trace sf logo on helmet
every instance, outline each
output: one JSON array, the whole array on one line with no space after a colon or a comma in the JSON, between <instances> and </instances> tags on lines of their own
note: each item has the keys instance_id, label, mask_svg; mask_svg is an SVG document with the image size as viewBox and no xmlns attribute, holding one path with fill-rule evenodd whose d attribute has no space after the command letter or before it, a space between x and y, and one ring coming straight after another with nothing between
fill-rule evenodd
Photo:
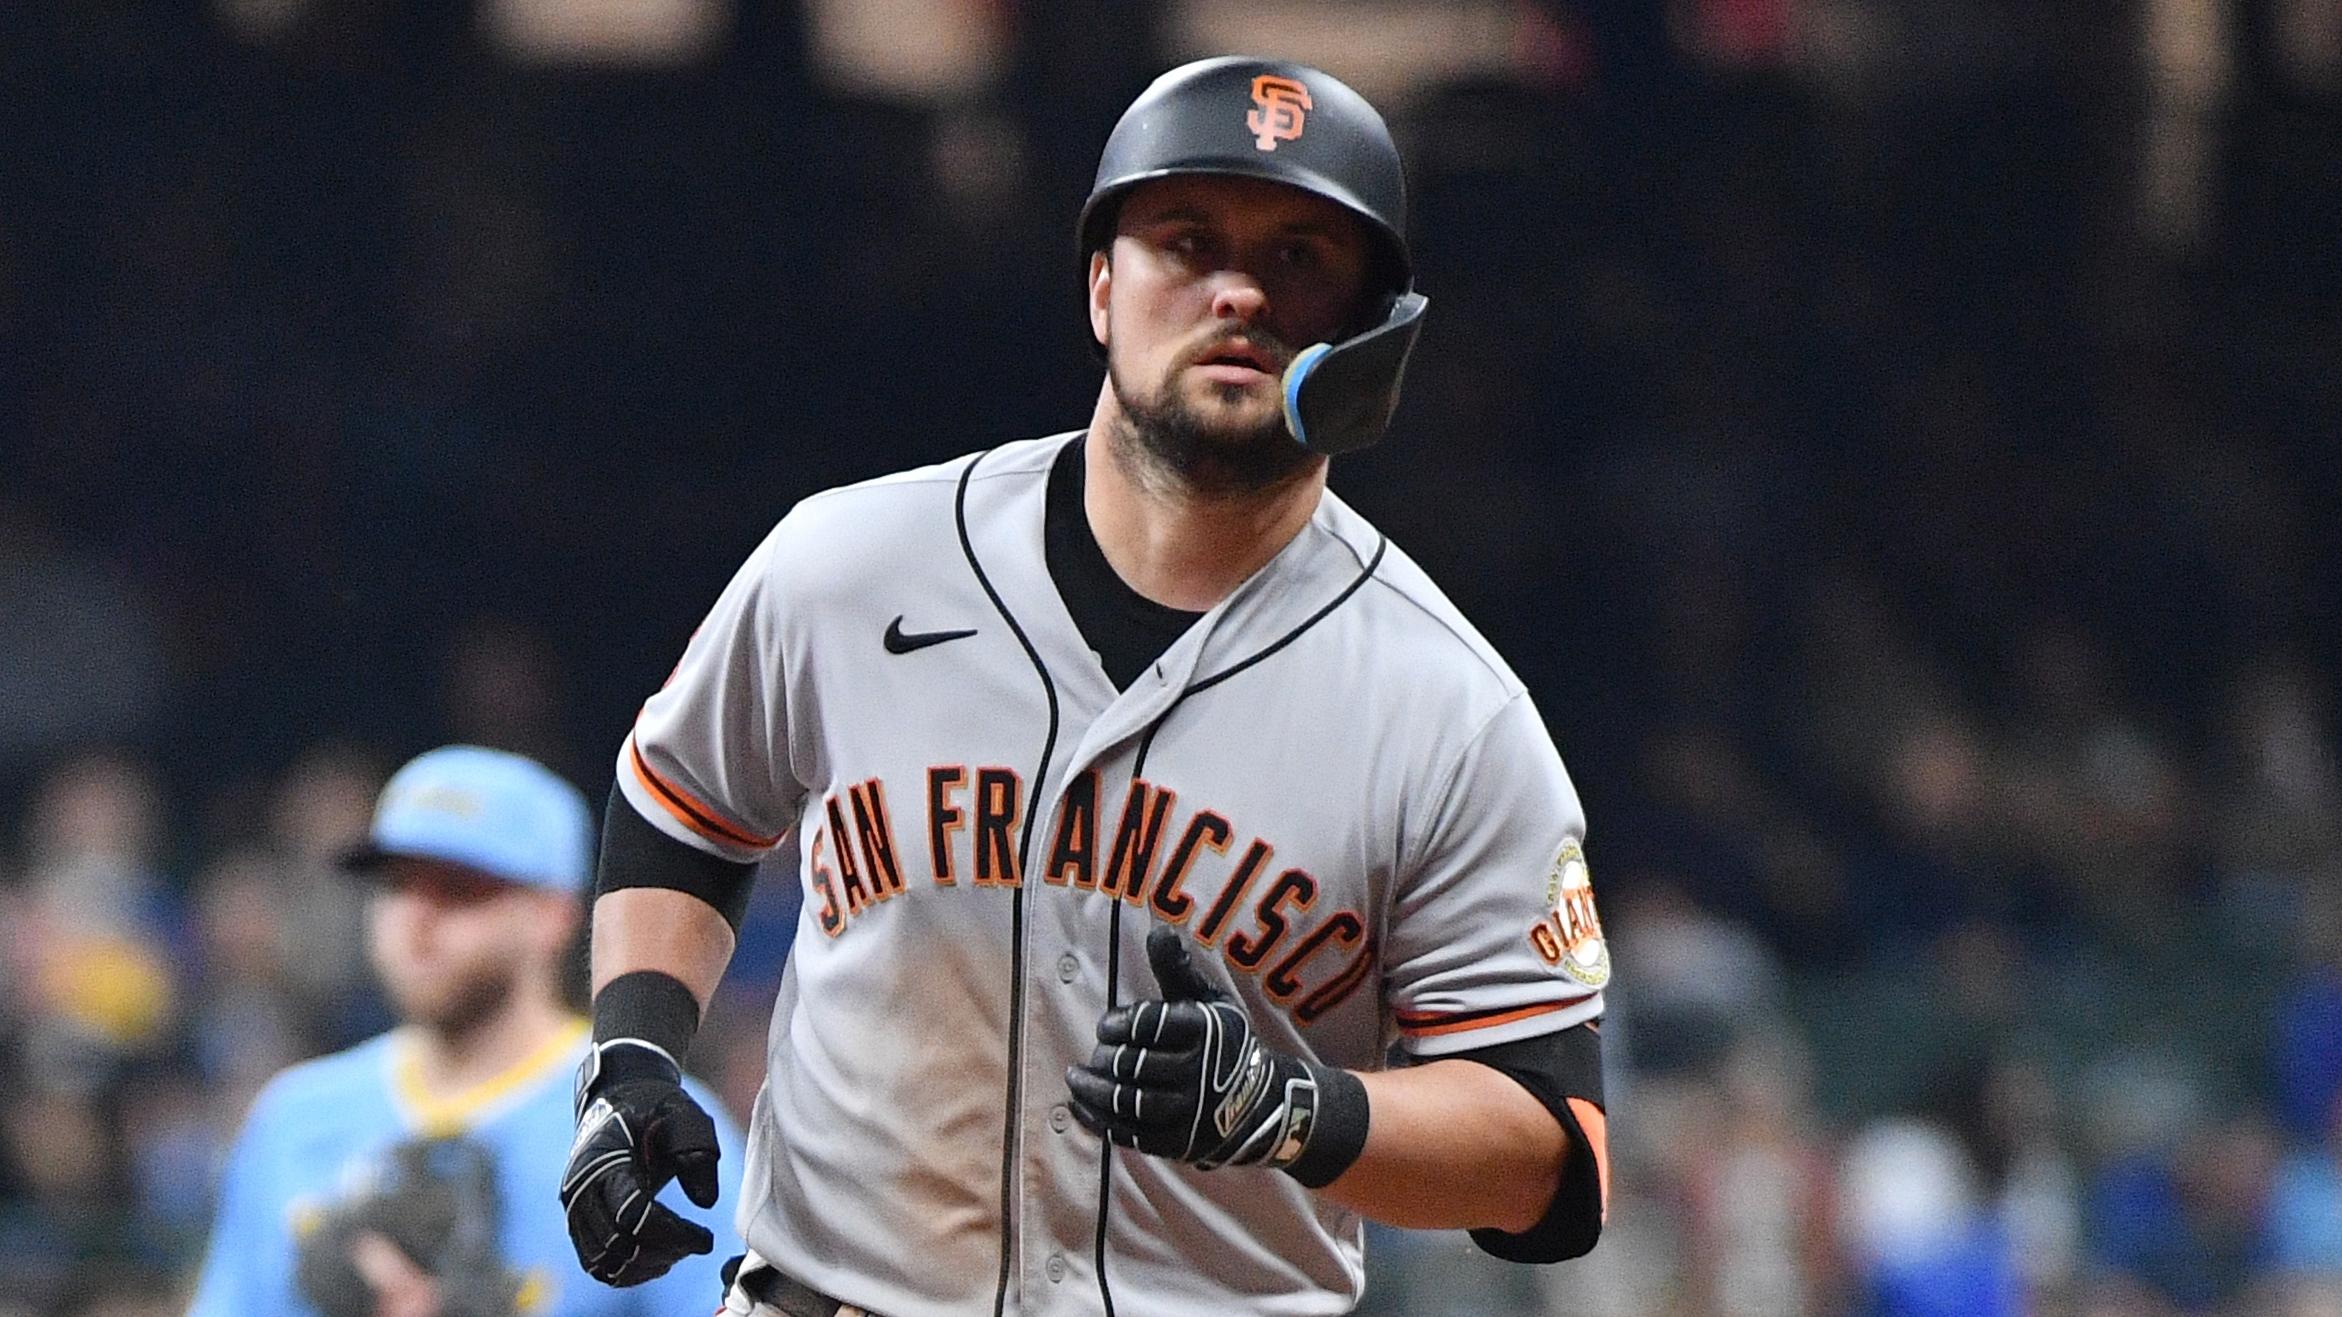
<instances>
[{"instance_id":1,"label":"sf logo on helmet","mask_svg":"<svg viewBox=\"0 0 2342 1317\"><path fill-rule=\"evenodd\" d=\"M1257 149L1264 151L1274 151L1280 141L1296 140L1303 135L1306 113L1313 105L1306 85L1294 79L1273 75L1260 75L1253 79L1251 97L1258 107L1247 114L1246 125L1254 133Z\"/></svg>"}]
</instances>

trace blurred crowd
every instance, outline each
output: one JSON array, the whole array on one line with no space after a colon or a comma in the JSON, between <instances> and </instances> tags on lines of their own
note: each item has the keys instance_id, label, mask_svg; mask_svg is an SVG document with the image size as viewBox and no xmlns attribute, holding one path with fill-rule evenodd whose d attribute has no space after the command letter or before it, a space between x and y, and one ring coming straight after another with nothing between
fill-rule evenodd
<instances>
[{"instance_id":1,"label":"blurred crowd","mask_svg":"<svg viewBox=\"0 0 2342 1317\"><path fill-rule=\"evenodd\" d=\"M1391 441L1341 464L1334 484L1420 559L1530 683L1588 804L1588 855L1619 968L1607 1030L1618 1169L1609 1234L1588 1261L1536 1272L1479 1260L1459 1236L1377 1233L1371 1314L2342 1314L2342 463L2342 9L2308 0L1688 0L1668 5L1360 0L1334 25L1301 3L678 0L619 7L494 0L37 0L0 13L0 696L0 1314L174 1312L227 1136L261 1079L388 1023L361 958L361 897L330 872L390 764L449 739L527 751L601 796L615 743L731 567L790 502L821 486L1079 423L1097 379L1080 321L1070 230L1106 127L1148 75L1190 53L1263 41L1351 76L1390 108L1414 172L1419 279L1434 307ZM776 873L697 1066L744 1111L794 892Z\"/></svg>"}]
</instances>

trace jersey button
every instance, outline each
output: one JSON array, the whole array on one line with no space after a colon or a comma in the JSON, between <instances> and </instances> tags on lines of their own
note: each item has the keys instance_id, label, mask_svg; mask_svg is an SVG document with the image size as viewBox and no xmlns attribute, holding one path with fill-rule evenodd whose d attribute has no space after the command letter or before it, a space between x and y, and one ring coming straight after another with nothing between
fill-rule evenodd
<instances>
[{"instance_id":1,"label":"jersey button","mask_svg":"<svg viewBox=\"0 0 2342 1317\"><path fill-rule=\"evenodd\" d=\"M1044 1269L1048 1279L1053 1283L1061 1282L1064 1278L1067 1270L1066 1264L1062 1255L1052 1254L1046 1261Z\"/></svg>"},{"instance_id":2,"label":"jersey button","mask_svg":"<svg viewBox=\"0 0 2342 1317\"><path fill-rule=\"evenodd\" d=\"M1071 1124L1070 1112L1067 1106L1060 1104L1051 1108L1048 1119L1051 1129L1056 1132L1063 1133L1067 1131Z\"/></svg>"},{"instance_id":3,"label":"jersey button","mask_svg":"<svg viewBox=\"0 0 2342 1317\"><path fill-rule=\"evenodd\" d=\"M1079 962L1072 953L1064 953L1057 962L1057 973L1061 983L1070 984L1078 974Z\"/></svg>"}]
</instances>

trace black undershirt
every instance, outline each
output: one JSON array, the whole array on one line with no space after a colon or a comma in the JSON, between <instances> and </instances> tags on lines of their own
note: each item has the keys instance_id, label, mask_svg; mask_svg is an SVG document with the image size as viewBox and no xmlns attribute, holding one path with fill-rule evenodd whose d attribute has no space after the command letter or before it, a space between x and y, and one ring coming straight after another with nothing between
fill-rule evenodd
<instances>
[{"instance_id":1,"label":"black undershirt","mask_svg":"<svg viewBox=\"0 0 2342 1317\"><path fill-rule=\"evenodd\" d=\"M1046 562L1053 581L1080 633L1117 689L1125 690L1203 615L1172 608L1148 599L1130 587L1109 564L1088 523L1084 506L1086 435L1067 443L1054 462L1048 478L1044 532Z\"/></svg>"}]
</instances>

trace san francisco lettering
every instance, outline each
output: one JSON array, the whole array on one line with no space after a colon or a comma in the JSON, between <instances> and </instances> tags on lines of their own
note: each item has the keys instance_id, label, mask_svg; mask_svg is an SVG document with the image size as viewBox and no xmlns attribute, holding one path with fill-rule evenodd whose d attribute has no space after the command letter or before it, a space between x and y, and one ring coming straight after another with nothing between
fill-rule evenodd
<instances>
[{"instance_id":1,"label":"san francisco lettering","mask_svg":"<svg viewBox=\"0 0 2342 1317\"><path fill-rule=\"evenodd\" d=\"M1217 950L1234 972L1260 978L1263 994L1306 1024L1350 997L1372 974L1375 952L1364 915L1355 908L1320 911L1321 883L1303 867L1275 864L1275 845L1257 836L1237 848L1238 828L1227 815L1210 808L1181 809L1175 790L1138 778L1111 795L1095 769L1069 780L1046 836L1033 839L1039 883L1121 901L1170 925L1190 925L1197 944ZM857 918L908 891L915 865L933 887L1021 887L1025 793L1022 775L1007 767L952 764L929 767L924 780L925 847L909 853L898 844L884 782L874 778L830 792L808 818L816 826L805 869L818 927L829 937L842 936Z\"/></svg>"}]
</instances>

